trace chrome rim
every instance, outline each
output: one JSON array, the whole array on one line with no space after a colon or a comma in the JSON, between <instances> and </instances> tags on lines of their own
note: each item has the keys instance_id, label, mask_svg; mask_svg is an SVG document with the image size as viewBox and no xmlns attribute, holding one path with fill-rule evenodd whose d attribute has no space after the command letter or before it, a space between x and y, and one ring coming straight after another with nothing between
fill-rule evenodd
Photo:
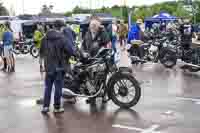
<instances>
[{"instance_id":1,"label":"chrome rim","mask_svg":"<svg viewBox=\"0 0 200 133\"><path fill-rule=\"evenodd\" d=\"M129 103L135 98L136 92L134 84L129 80L121 80L117 82L114 86L114 88L116 99L122 103ZM121 93L120 89L127 89L125 93L123 94L119 94Z\"/></svg>"}]
</instances>

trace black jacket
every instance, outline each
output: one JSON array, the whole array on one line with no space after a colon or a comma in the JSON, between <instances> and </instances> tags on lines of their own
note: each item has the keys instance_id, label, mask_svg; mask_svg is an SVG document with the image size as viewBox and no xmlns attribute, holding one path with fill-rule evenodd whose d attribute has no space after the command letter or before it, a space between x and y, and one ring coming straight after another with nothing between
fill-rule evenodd
<instances>
[{"instance_id":1,"label":"black jacket","mask_svg":"<svg viewBox=\"0 0 200 133\"><path fill-rule=\"evenodd\" d=\"M95 56L100 48L107 45L110 41L109 35L108 34L105 29L106 28L101 28L94 39L93 40L92 35L90 31L87 32L84 37L82 45L81 50L90 54L90 56Z\"/></svg>"},{"instance_id":2,"label":"black jacket","mask_svg":"<svg viewBox=\"0 0 200 133\"><path fill-rule=\"evenodd\" d=\"M72 41L71 41L72 39L65 36L64 35L64 34L58 31L52 30L51 32L50 30L47 34L42 40L40 51L40 57L44 59L44 63L45 69L47 73L52 73L60 71L68 71L69 69L69 63L68 61L70 57L74 55L74 51Z\"/></svg>"}]
</instances>

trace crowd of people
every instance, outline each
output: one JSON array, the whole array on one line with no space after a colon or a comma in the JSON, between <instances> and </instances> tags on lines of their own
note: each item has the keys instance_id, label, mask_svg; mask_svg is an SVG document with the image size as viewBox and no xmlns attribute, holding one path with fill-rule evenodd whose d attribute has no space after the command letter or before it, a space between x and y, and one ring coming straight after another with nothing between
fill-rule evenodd
<instances>
[{"instance_id":1,"label":"crowd of people","mask_svg":"<svg viewBox=\"0 0 200 133\"><path fill-rule=\"evenodd\" d=\"M144 40L144 31L142 26L143 22L141 19L137 20L136 24L132 25L130 28L122 22L118 23L114 20L108 27L102 26L101 19L93 15L90 19L88 30L82 39L82 44L80 50L75 44L77 33L79 31L75 31L68 26L62 21L56 21L54 26L46 27L46 33L42 24L38 24L33 36L34 44L39 50L40 59L39 60L40 71L45 73L45 85L44 98L41 98L43 105L42 113L47 114L49 111L53 83L55 87L54 102L54 113L60 113L64 112L61 102L63 84L64 84L64 74L70 72L70 63L69 61L72 56L82 59L86 52L91 56L95 56L101 47L107 47L112 48L114 52L117 52L117 45L119 44L124 51L126 43L133 43L134 40ZM14 40L12 30L8 22L4 25L0 25L1 26L5 26L0 28L0 36L3 43L3 56L5 61L3 70L10 69L7 71L14 72L15 70L15 62L14 57L12 53L13 45ZM191 44L192 32L192 27L189 22L185 22L180 24L180 31L183 42L183 44L187 45L186 47ZM171 23L169 23L165 30L171 29L174 25ZM74 82L73 88L75 91L79 82ZM164 28L160 29L163 26L159 26L160 31L164 30Z\"/></svg>"}]
</instances>

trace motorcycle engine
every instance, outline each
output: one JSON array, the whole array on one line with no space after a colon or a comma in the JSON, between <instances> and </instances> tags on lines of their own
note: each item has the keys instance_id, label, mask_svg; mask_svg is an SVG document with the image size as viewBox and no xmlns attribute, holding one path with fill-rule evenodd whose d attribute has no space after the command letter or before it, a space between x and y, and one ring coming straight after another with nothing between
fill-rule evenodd
<instances>
[{"instance_id":1,"label":"motorcycle engine","mask_svg":"<svg viewBox=\"0 0 200 133\"><path fill-rule=\"evenodd\" d=\"M158 47L153 45L152 44L149 50L151 53L157 52L158 51Z\"/></svg>"},{"instance_id":2,"label":"motorcycle engine","mask_svg":"<svg viewBox=\"0 0 200 133\"><path fill-rule=\"evenodd\" d=\"M88 68L89 75L91 79L101 79L101 75L103 75L105 70L105 65L103 64L97 64L93 65L89 67Z\"/></svg>"},{"instance_id":3,"label":"motorcycle engine","mask_svg":"<svg viewBox=\"0 0 200 133\"><path fill-rule=\"evenodd\" d=\"M105 68L104 64L93 64L95 65L90 65L92 66L88 67L87 71L88 75L88 79L87 79L85 84L90 94L93 94L97 92L98 91L98 87L101 86L97 83L100 83L97 81L103 80L103 77L105 73Z\"/></svg>"}]
</instances>

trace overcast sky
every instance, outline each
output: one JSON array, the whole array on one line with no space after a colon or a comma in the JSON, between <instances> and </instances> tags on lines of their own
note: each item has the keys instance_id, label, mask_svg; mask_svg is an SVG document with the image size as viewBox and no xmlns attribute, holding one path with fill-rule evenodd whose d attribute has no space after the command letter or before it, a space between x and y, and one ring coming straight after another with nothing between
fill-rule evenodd
<instances>
[{"instance_id":1,"label":"overcast sky","mask_svg":"<svg viewBox=\"0 0 200 133\"><path fill-rule=\"evenodd\" d=\"M42 5L46 4L49 5L51 4L54 5L54 12L64 12L72 10L74 7L78 5L78 6L87 7L89 8L90 6L90 2L88 1L92 1L92 8L96 8L101 7L104 5L109 7L118 4L116 5L120 5L122 4L124 0L0 0L1 1L3 2L6 7L7 7L10 11L11 7L15 10L16 14L20 14L23 13L23 4L24 6L24 11L25 13L36 14L40 12ZM165 1L173 1L171 0L126 0L126 2L128 6L139 5L148 5Z\"/></svg>"}]
</instances>

